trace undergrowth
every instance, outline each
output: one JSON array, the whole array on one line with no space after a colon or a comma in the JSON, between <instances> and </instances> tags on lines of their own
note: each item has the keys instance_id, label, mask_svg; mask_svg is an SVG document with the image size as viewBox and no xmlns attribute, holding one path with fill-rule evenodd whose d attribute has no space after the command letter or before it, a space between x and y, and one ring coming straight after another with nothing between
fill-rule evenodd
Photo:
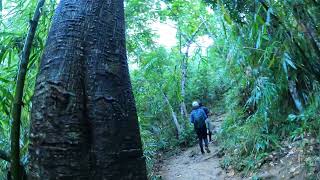
<instances>
[{"instance_id":1,"label":"undergrowth","mask_svg":"<svg viewBox=\"0 0 320 180\"><path fill-rule=\"evenodd\" d=\"M178 153L182 150L181 149L193 146L196 142L196 138L195 137L193 128L189 125L187 125L180 137L179 139L175 138L173 134L164 133L156 134L147 129L147 126L143 127L142 125L141 128L141 133L144 150L144 155L146 159L146 162L149 179L153 180L160 179L160 177L156 175L157 170L155 165L161 156L161 154L165 154L167 156L173 155Z\"/></svg>"},{"instance_id":2,"label":"undergrowth","mask_svg":"<svg viewBox=\"0 0 320 180\"><path fill-rule=\"evenodd\" d=\"M281 142L286 141L292 142L298 139L302 139L307 135L317 138L319 144L320 136L319 130L320 124L320 97L319 84L315 83L313 91L309 95L308 103L303 112L293 111L288 108L284 108L286 111L281 112L279 106L285 107L286 99L276 98L271 98L278 95L274 94L261 93L261 96L265 96L262 101L268 101L268 99L272 99L272 103L258 102L257 107L255 107L254 112L250 112L248 104L251 99L256 96L252 94L248 97L244 97L238 94L242 92L241 87L234 87L226 94L225 98L226 108L228 112L227 117L223 124L222 130L218 135L218 139L226 155L221 164L226 168L232 167L234 169L238 171L248 172L257 170L260 166L264 158L268 156L270 152L278 150L283 146ZM243 98L249 99L243 106ZM313 160L309 160L309 165L315 162L314 157ZM280 94L279 91L275 93Z\"/></svg>"}]
</instances>

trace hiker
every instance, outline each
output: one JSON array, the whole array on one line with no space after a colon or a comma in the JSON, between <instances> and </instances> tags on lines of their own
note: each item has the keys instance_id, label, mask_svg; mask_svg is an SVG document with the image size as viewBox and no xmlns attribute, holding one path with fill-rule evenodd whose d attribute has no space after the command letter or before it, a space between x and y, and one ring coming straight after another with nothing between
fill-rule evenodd
<instances>
[{"instance_id":1,"label":"hiker","mask_svg":"<svg viewBox=\"0 0 320 180\"><path fill-rule=\"evenodd\" d=\"M199 102L200 109L201 108L203 109L207 116L207 118L205 122L206 122L206 126L208 131L207 135L209 136L209 142L213 141L212 140L212 132L214 128L212 123L210 121L209 117L211 114L210 110L201 103L203 102Z\"/></svg>"},{"instance_id":2,"label":"hiker","mask_svg":"<svg viewBox=\"0 0 320 180\"><path fill-rule=\"evenodd\" d=\"M207 130L205 120L207 119L207 115L206 114L202 108L200 108L199 103L196 101L195 100L192 104L193 109L190 116L190 122L194 124L194 128L198 137L200 149L201 149L201 153L203 154L205 153L203 147L203 140L205 144L205 150L208 152L206 153L210 153L210 151L208 147Z\"/></svg>"}]
</instances>

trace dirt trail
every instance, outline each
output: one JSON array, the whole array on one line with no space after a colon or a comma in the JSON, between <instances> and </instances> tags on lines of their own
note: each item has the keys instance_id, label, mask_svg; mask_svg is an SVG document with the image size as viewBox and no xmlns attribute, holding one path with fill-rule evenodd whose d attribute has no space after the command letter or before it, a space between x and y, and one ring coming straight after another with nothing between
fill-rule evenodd
<instances>
[{"instance_id":1,"label":"dirt trail","mask_svg":"<svg viewBox=\"0 0 320 180\"><path fill-rule=\"evenodd\" d=\"M187 149L181 153L177 155L164 160L160 165L160 171L158 174L161 176L163 180L200 180L198 179L205 180L236 180L241 178L235 178L233 173L227 174L220 166L219 161L221 160L218 156L219 147L214 143L210 143L209 146L211 153L207 153L204 155L201 154L198 145ZM214 125L215 131L219 131L223 120L225 115L219 115L217 116L212 116L211 121Z\"/></svg>"}]
</instances>

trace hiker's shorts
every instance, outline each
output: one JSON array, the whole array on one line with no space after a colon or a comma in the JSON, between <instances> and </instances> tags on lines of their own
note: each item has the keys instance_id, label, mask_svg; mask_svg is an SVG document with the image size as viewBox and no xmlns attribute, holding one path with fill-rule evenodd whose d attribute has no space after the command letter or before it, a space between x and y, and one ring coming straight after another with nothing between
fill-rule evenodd
<instances>
[{"instance_id":1,"label":"hiker's shorts","mask_svg":"<svg viewBox=\"0 0 320 180\"><path fill-rule=\"evenodd\" d=\"M206 128L202 128L200 129L196 129L196 133L199 139L200 138L205 138L207 135L207 129Z\"/></svg>"}]
</instances>

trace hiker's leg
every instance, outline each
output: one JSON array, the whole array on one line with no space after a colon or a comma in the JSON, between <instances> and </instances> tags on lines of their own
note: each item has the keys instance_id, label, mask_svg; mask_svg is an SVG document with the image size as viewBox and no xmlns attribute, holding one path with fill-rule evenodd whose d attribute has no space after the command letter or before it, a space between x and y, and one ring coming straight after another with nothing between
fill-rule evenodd
<instances>
[{"instance_id":1,"label":"hiker's leg","mask_svg":"<svg viewBox=\"0 0 320 180\"><path fill-rule=\"evenodd\" d=\"M205 146L208 146L207 131L207 129L205 128L201 130L201 136L205 144Z\"/></svg>"},{"instance_id":2,"label":"hiker's leg","mask_svg":"<svg viewBox=\"0 0 320 180\"><path fill-rule=\"evenodd\" d=\"M205 130L203 134L203 139L205 143L205 149L207 152L208 153L212 152L209 150L208 144L207 133Z\"/></svg>"},{"instance_id":3,"label":"hiker's leg","mask_svg":"<svg viewBox=\"0 0 320 180\"><path fill-rule=\"evenodd\" d=\"M202 132L202 138L204 141L205 145L205 149L207 152L208 153L212 152L209 150L208 144L207 133L207 129L203 129Z\"/></svg>"},{"instance_id":4,"label":"hiker's leg","mask_svg":"<svg viewBox=\"0 0 320 180\"><path fill-rule=\"evenodd\" d=\"M212 134L211 130L207 130L209 131L208 136L209 134L209 140L211 143L212 139Z\"/></svg>"},{"instance_id":5,"label":"hiker's leg","mask_svg":"<svg viewBox=\"0 0 320 180\"><path fill-rule=\"evenodd\" d=\"M203 147L202 136L201 132L198 130L197 133L198 140L200 148L202 153L204 153Z\"/></svg>"},{"instance_id":6,"label":"hiker's leg","mask_svg":"<svg viewBox=\"0 0 320 180\"><path fill-rule=\"evenodd\" d=\"M203 144L202 139L203 138L199 137L199 145L202 152L203 150Z\"/></svg>"},{"instance_id":7,"label":"hiker's leg","mask_svg":"<svg viewBox=\"0 0 320 180\"><path fill-rule=\"evenodd\" d=\"M203 139L206 147L207 145L208 147L208 140L207 135L203 135Z\"/></svg>"}]
</instances>

